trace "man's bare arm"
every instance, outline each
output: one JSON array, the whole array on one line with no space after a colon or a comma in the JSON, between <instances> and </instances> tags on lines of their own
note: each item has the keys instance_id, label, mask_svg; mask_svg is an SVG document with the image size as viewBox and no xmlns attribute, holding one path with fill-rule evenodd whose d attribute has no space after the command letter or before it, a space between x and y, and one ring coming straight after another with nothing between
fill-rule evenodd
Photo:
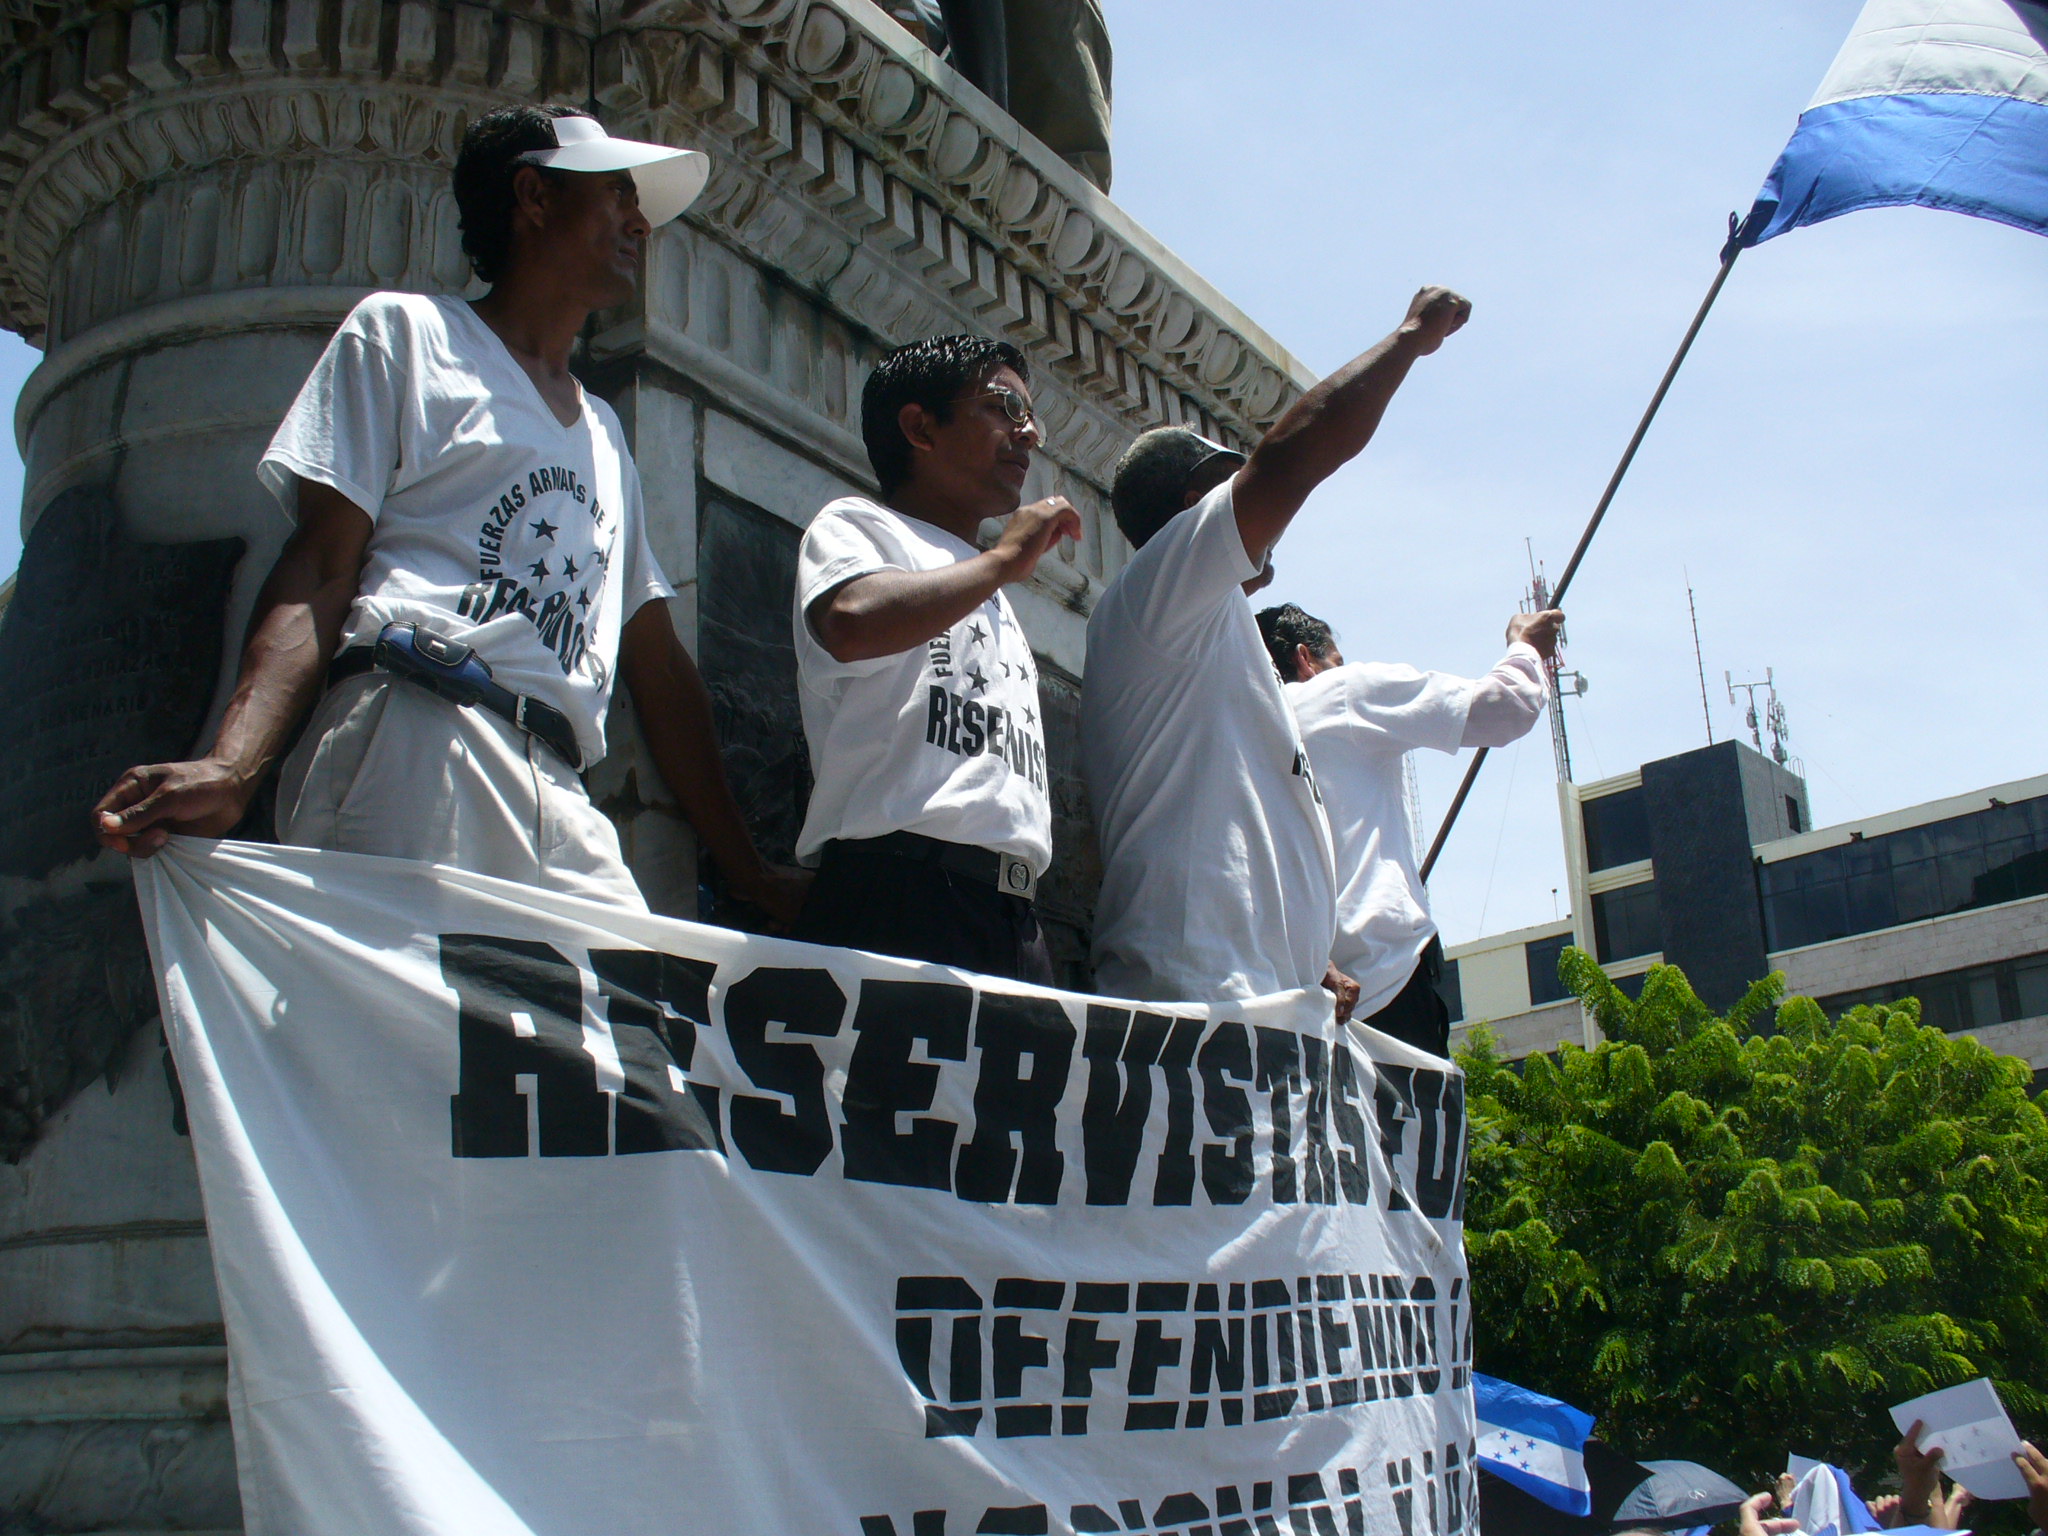
<instances>
[{"instance_id":1,"label":"man's bare arm","mask_svg":"<svg viewBox=\"0 0 2048 1536\"><path fill-rule=\"evenodd\" d=\"M1059 539L1081 537L1080 517L1064 497L1055 497L1019 508L993 548L936 571L881 571L859 576L811 602L805 614L817 639L835 659L843 663L905 653L949 629L1005 585L1028 579L1047 550Z\"/></svg>"},{"instance_id":2,"label":"man's bare arm","mask_svg":"<svg viewBox=\"0 0 2048 1536\"><path fill-rule=\"evenodd\" d=\"M130 768L95 807L95 830L103 845L144 858L158 850L172 833L222 837L239 823L263 775L321 689L344 622L356 594L373 522L365 511L328 486L300 480L298 525L279 555L257 599L241 660L239 679L211 748L197 760Z\"/></svg>"},{"instance_id":3,"label":"man's bare arm","mask_svg":"<svg viewBox=\"0 0 2048 1536\"><path fill-rule=\"evenodd\" d=\"M631 694L644 737L662 776L676 796L683 812L734 889L786 927L795 921L808 887L808 875L768 864L761 858L725 775L708 691L694 662L676 635L665 604L648 601L622 628L619 653L620 675Z\"/></svg>"},{"instance_id":4,"label":"man's bare arm","mask_svg":"<svg viewBox=\"0 0 2048 1536\"><path fill-rule=\"evenodd\" d=\"M1310 389L1263 438L1234 479L1233 504L1244 546L1251 560L1262 563L1315 487L1366 447L1415 359L1433 352L1470 317L1470 303L1447 288L1427 286L1416 295L1402 324L1383 341Z\"/></svg>"}]
</instances>

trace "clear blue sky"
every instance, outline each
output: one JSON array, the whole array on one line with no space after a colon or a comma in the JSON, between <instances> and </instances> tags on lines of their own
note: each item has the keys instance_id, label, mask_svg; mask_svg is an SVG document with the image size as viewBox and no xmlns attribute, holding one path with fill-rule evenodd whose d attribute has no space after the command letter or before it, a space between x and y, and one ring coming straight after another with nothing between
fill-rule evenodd
<instances>
[{"instance_id":1,"label":"clear blue sky","mask_svg":"<svg viewBox=\"0 0 2048 1536\"><path fill-rule=\"evenodd\" d=\"M1453 283L1476 302L1472 325L1418 369L1365 458L1323 490L1279 549L1275 600L1295 600L1337 624L1348 655L1475 673L1489 666L1526 577L1525 536L1556 573L1713 270L1728 211L1746 208L1859 8L1859 0L1724 0L1712 7L1587 0L1567 8L1435 0L1329 0L1289 6L1233 0L1105 0L1117 51L1117 199L1313 368L1330 370L1385 333L1421 282ZM2048 719L2035 678L2048 554L2040 448L2048 375L2048 240L1954 215L1887 209L1796 232L1744 256L1574 589L1570 659L1593 684L1567 711L1580 778L1600 777L1705 742L1684 586L1696 588L1715 736L1738 728L1720 679L1775 668L1820 821L1842 820L2048 770ZM1562 867L1548 738L1541 732L1491 762L1433 885L1449 940L1550 918ZM1441 816L1459 768L1441 757L1423 764L1425 819ZM37 355L0 336L0 398L11 398ZM0 460L0 499L18 505L18 465ZM7 519L0 570L18 549Z\"/></svg>"}]
</instances>

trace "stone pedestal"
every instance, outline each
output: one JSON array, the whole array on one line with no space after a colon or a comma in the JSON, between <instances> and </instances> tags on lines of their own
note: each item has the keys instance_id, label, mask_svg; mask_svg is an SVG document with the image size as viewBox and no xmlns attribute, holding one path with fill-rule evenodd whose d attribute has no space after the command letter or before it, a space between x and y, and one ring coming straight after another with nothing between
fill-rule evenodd
<instances>
[{"instance_id":1,"label":"stone pedestal","mask_svg":"<svg viewBox=\"0 0 2048 1536\"><path fill-rule=\"evenodd\" d=\"M127 537L155 545L238 538L247 546L225 598L185 598L210 641L217 711L250 604L287 527L251 473L257 456L335 323L371 289L464 290L448 171L465 121L506 100L588 105L616 132L705 148L716 166L706 197L653 242L641 299L593 325L582 373L625 420L644 478L652 545L676 585L677 629L699 647L741 797L764 843L786 854L810 783L795 705L788 588L802 526L832 496L871 486L857 431L859 385L876 354L937 331L984 330L1025 348L1049 441L1029 493L1069 495L1088 526L1073 561L1048 560L1016 605L1040 657L1058 814L1055 871L1040 895L1066 981L1083 983L1097 859L1074 752L1086 612L1127 551L1105 511L1108 470L1135 430L1173 420L1237 442L1255 436L1307 381L1296 363L1058 159L865 0L491 0L8 1L0 87L0 321L46 350L16 410L25 462L24 535L59 540L79 488L113 499ZM111 959L80 1001L0 1009L0 1275L0 1533L236 1529L222 1332L196 1186L149 999ZM656 908L691 917L714 889L626 714L592 782ZM55 916L108 912L133 935L118 858L87 858L0 878L0 970L80 943ZM63 636L0 633L0 661ZM78 815L104 786L76 784Z\"/></svg>"}]
</instances>

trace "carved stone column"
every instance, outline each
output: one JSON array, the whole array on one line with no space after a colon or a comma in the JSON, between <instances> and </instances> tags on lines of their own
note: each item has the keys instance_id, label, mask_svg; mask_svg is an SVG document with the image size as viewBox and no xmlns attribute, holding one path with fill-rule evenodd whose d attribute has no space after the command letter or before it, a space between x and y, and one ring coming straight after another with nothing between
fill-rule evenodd
<instances>
[{"instance_id":1,"label":"carved stone column","mask_svg":"<svg viewBox=\"0 0 2048 1536\"><path fill-rule=\"evenodd\" d=\"M466 281L447 182L461 128L478 110L516 99L587 104L619 132L706 148L716 169L705 198L654 242L640 300L594 325L582 374L621 411L643 474L654 550L679 588L677 628L700 648L743 803L770 849L793 840L810 784L793 689L788 592L800 530L826 499L871 484L857 421L860 382L881 349L942 330L981 330L1013 339L1030 354L1049 439L1030 494L1066 493L1083 509L1088 533L1072 561L1049 559L1016 603L1041 665L1056 813L1056 865L1040 896L1068 980L1083 980L1095 877L1092 829L1074 760L1086 612L1127 553L1105 510L1109 468L1135 430L1173 420L1230 440L1251 440L1308 380L1289 356L1077 174L865 0L0 0L0 321L46 349L16 409L26 474L24 592L0 629L0 669L41 704L15 720L0 703L0 1159L0 1509L67 1532L237 1528L221 1329L198 1197L120 859L64 839L125 754L177 756L201 733L204 707L163 708L178 687L217 706L249 606L287 527L252 475L256 458L337 320L371 288L455 291ZM622 714L612 755L590 777L657 909L695 913L698 873L688 837ZM51 798L10 818L9 784Z\"/></svg>"},{"instance_id":2,"label":"carved stone column","mask_svg":"<svg viewBox=\"0 0 2048 1536\"><path fill-rule=\"evenodd\" d=\"M0 89L0 320L46 350L15 414L26 467L24 592L0 648L15 688L26 674L48 693L81 645L99 659L86 699L106 715L81 736L48 718L0 742L0 778L46 765L59 742L75 766L59 820L77 823L122 746L168 757L189 750L287 524L253 477L253 463L333 326L362 293L380 287L454 291L466 282L448 185L454 150L468 116L508 99L587 99L594 8L336 0L182 0L144 5L32 4L8 3ZM122 861L92 859L90 846L26 849L0 826L0 975L25 984L0 1009L0 1152L20 1160L0 1169L0 1508L54 1531L229 1529L241 1524L228 1431L222 1331L189 1147L181 1135ZM197 549L224 551L233 586L142 582ZM142 731L150 699L196 683L197 713ZM165 625L193 632L184 679L165 675ZM60 570L79 590L52 594L37 573ZM114 549L120 559L65 560L83 547Z\"/></svg>"}]
</instances>

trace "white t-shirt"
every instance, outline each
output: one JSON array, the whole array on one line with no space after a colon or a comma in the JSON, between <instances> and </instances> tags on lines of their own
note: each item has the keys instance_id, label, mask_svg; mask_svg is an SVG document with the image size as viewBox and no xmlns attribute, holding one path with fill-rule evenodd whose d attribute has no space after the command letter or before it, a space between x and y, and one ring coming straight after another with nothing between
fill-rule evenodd
<instances>
[{"instance_id":1,"label":"white t-shirt","mask_svg":"<svg viewBox=\"0 0 2048 1536\"><path fill-rule=\"evenodd\" d=\"M1241 587L1259 569L1244 552L1228 481L1155 535L1112 582L1091 615L1082 706L1082 757L1105 866L1093 937L1097 991L1148 1000L1218 1001L1317 986L1325 973L1335 926L1335 884L1330 834L1299 734Z\"/></svg>"},{"instance_id":2,"label":"white t-shirt","mask_svg":"<svg viewBox=\"0 0 2048 1536\"><path fill-rule=\"evenodd\" d=\"M1362 1021L1392 1001L1408 981L1434 933L1410 828L1403 759L1414 748L1456 753L1462 746L1503 746L1527 733L1542 711L1547 691L1541 659L1533 648L1519 641L1485 679L1468 679L1396 665L1357 663L1336 667L1285 688L1321 787L1335 845L1339 879L1337 935L1331 961L1361 986L1354 1016Z\"/></svg>"},{"instance_id":3,"label":"white t-shirt","mask_svg":"<svg viewBox=\"0 0 2048 1536\"><path fill-rule=\"evenodd\" d=\"M617 418L609 406L584 392L581 419L565 428L494 332L460 299L378 292L359 302L324 351L259 464L258 475L295 517L297 478L328 485L364 510L374 522L359 590L341 635L342 647L373 643L389 621L414 621L472 645L504 687L550 702L572 722L587 765L605 755L604 728L622 623L645 603L672 593L646 543L640 483Z\"/></svg>"},{"instance_id":4,"label":"white t-shirt","mask_svg":"<svg viewBox=\"0 0 2048 1536\"><path fill-rule=\"evenodd\" d=\"M874 838L900 830L1013 855L1042 875L1051 860L1051 819L1044 729L1032 650L1003 592L997 592L946 632L911 650L856 662L839 662L819 643L805 615L812 601L857 577L877 572L940 570L979 552L949 532L860 496L829 503L813 521L800 546L794 615L800 703L816 783L796 851L800 863L815 864L826 841Z\"/></svg>"}]
</instances>

